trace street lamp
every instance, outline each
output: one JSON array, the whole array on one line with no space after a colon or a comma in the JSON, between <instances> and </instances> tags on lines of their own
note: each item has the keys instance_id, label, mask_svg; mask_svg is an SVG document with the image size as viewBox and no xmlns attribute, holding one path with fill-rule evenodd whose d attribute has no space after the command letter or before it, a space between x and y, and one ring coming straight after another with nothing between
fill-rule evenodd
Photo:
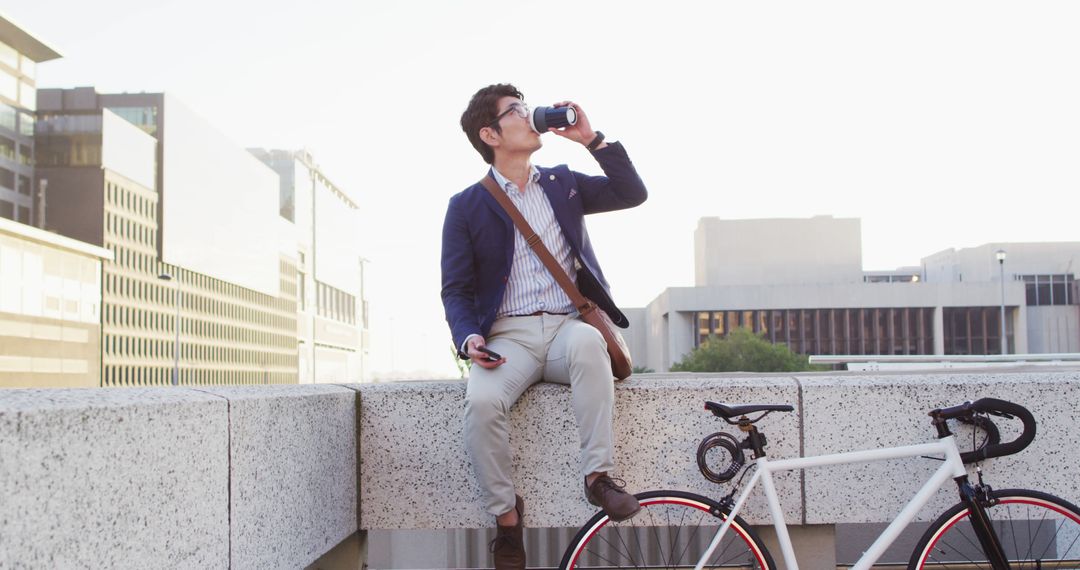
<instances>
[{"instance_id":1,"label":"street lamp","mask_svg":"<svg viewBox=\"0 0 1080 570\"><path fill-rule=\"evenodd\" d=\"M1004 269L1004 263L1007 255L1004 250L1000 249L996 251L996 258L999 263L1001 286L1000 332L1001 354L1003 355L1007 354L1007 345L1005 321L1005 292Z\"/></svg>"},{"instance_id":2,"label":"street lamp","mask_svg":"<svg viewBox=\"0 0 1080 570\"><path fill-rule=\"evenodd\" d=\"M179 370L180 332L180 309L182 301L182 292L179 279L175 279L176 291L175 295L176 305L175 341L174 348L174 368L172 378L172 385L177 387L179 378ZM168 273L162 273L157 278L164 281L173 281L174 279L172 275Z\"/></svg>"}]
</instances>

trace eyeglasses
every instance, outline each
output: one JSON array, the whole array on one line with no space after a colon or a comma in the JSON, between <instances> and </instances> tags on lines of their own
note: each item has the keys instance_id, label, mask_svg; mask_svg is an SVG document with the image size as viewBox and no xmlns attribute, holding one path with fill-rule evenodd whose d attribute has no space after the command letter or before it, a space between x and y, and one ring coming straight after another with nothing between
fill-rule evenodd
<instances>
[{"instance_id":1,"label":"eyeglasses","mask_svg":"<svg viewBox=\"0 0 1080 570\"><path fill-rule=\"evenodd\" d=\"M512 103L506 110L501 113L492 121L487 125L491 126L497 123L505 116L513 112L514 113L521 118L527 118L528 116L529 109L527 105L518 103Z\"/></svg>"}]
</instances>

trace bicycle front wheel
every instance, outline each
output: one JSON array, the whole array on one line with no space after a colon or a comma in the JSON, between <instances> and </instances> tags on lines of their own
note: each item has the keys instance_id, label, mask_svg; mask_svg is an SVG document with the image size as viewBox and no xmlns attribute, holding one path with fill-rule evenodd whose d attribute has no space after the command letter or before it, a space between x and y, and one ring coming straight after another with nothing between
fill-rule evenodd
<instances>
[{"instance_id":1,"label":"bicycle front wheel","mask_svg":"<svg viewBox=\"0 0 1080 570\"><path fill-rule=\"evenodd\" d=\"M1013 570L1032 569L1080 569L1080 509L1065 500L1042 492L1014 489L996 490L991 495L999 502L985 510ZM959 503L948 510L932 524L920 540L909 563L908 569L940 568L969 569L991 568L975 534L970 519L970 512L964 504Z\"/></svg>"},{"instance_id":2,"label":"bicycle front wheel","mask_svg":"<svg viewBox=\"0 0 1080 570\"><path fill-rule=\"evenodd\" d=\"M714 500L695 494L676 491L652 491L635 495L643 508L633 519L613 523L602 510L580 529L565 552L559 569L694 568L704 554L728 514ZM753 529L737 515L722 541L705 563L704 569L752 569L771 570L775 567L770 555Z\"/></svg>"}]
</instances>

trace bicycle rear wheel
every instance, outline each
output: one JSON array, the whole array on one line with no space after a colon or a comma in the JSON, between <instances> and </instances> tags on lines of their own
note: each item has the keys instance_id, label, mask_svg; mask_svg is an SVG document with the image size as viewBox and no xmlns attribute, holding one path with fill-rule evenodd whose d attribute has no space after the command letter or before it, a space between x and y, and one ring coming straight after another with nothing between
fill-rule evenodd
<instances>
[{"instance_id":1,"label":"bicycle rear wheel","mask_svg":"<svg viewBox=\"0 0 1080 570\"><path fill-rule=\"evenodd\" d=\"M1033 569L1080 569L1080 509L1065 500L1042 492L1016 489L996 490L991 495L1000 502L987 509L987 514L1009 561L1012 570ZM970 511L960 502L948 510L934 522L919 541L909 563L908 569L938 568L949 569L990 568L970 522Z\"/></svg>"},{"instance_id":2,"label":"bicycle rear wheel","mask_svg":"<svg viewBox=\"0 0 1080 570\"><path fill-rule=\"evenodd\" d=\"M578 532L564 554L559 569L670 568L694 568L728 515L713 499L694 494L677 491L651 491L635 495L643 508L633 519L613 523L602 510L591 518ZM724 568L772 570L775 566L770 555L755 532L737 515L723 540L704 567L714 569Z\"/></svg>"}]
</instances>

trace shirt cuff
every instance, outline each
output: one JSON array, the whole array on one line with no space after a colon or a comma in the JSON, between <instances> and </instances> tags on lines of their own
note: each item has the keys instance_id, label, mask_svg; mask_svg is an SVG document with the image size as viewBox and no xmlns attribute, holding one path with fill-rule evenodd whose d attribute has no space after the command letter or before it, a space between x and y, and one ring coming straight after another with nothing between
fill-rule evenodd
<instances>
[{"instance_id":1,"label":"shirt cuff","mask_svg":"<svg viewBox=\"0 0 1080 570\"><path fill-rule=\"evenodd\" d=\"M467 336L463 342L459 351L463 354L468 355L467 347L468 343L471 338L481 336L479 333L474 333Z\"/></svg>"}]
</instances>

